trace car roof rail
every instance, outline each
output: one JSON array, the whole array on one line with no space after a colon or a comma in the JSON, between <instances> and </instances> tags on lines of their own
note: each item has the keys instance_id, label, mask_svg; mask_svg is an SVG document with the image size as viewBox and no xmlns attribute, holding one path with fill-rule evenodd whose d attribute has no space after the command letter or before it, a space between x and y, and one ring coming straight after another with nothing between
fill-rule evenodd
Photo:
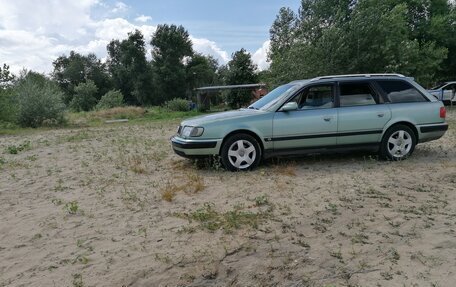
<instances>
[{"instance_id":1,"label":"car roof rail","mask_svg":"<svg viewBox=\"0 0 456 287\"><path fill-rule=\"evenodd\" d=\"M368 77L366 78L373 77L398 77L405 78L406 76L396 73L375 73L371 74L352 74L336 75L324 76L316 77L310 80L311 81L313 81L325 79L340 78L359 77Z\"/></svg>"}]
</instances>

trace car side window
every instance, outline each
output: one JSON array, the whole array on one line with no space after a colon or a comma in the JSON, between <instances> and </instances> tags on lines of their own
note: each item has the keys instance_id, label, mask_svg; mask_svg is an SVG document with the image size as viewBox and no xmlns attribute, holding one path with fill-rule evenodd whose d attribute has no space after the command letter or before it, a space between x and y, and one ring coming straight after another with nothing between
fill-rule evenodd
<instances>
[{"instance_id":1,"label":"car side window","mask_svg":"<svg viewBox=\"0 0 456 287\"><path fill-rule=\"evenodd\" d=\"M443 88L443 90L447 90L451 91L455 90L456 86L456 84L449 84L451 85L447 85L447 86Z\"/></svg>"},{"instance_id":2,"label":"car side window","mask_svg":"<svg viewBox=\"0 0 456 287\"><path fill-rule=\"evenodd\" d=\"M427 101L425 97L414 87L410 84L404 81L396 80L378 80L377 83L382 88L390 102L395 103L419 102L423 102Z\"/></svg>"},{"instance_id":3,"label":"car side window","mask_svg":"<svg viewBox=\"0 0 456 287\"><path fill-rule=\"evenodd\" d=\"M333 108L333 85L316 85L318 86L313 86L306 88L295 96L291 101L295 101L297 103L300 110L309 109L314 109Z\"/></svg>"},{"instance_id":4,"label":"car side window","mask_svg":"<svg viewBox=\"0 0 456 287\"><path fill-rule=\"evenodd\" d=\"M339 88L340 86L340 98L339 96L340 103L340 107L359 106L369 105L373 105L378 104L376 100L377 96L373 90L367 82L353 82L349 83L340 83Z\"/></svg>"}]
</instances>

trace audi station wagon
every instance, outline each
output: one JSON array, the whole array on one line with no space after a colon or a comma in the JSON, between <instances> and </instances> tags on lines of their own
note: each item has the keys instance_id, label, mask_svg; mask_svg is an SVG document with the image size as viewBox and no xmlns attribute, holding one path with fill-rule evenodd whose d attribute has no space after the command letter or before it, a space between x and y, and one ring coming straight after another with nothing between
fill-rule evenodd
<instances>
[{"instance_id":1,"label":"audi station wagon","mask_svg":"<svg viewBox=\"0 0 456 287\"><path fill-rule=\"evenodd\" d=\"M312 79L295 81L278 87L245 109L205 115L185 120L180 124L176 135L171 138L172 147L176 154L188 158L197 158L218 155L226 169L233 171L251 169L257 166L261 160L272 156L293 155L333 151L366 149L378 152L381 157L393 160L404 160L412 154L417 144L438 139L444 135L449 126L445 121L446 111L441 101L439 101L411 78L398 74L359 74L317 77Z\"/></svg>"}]
</instances>

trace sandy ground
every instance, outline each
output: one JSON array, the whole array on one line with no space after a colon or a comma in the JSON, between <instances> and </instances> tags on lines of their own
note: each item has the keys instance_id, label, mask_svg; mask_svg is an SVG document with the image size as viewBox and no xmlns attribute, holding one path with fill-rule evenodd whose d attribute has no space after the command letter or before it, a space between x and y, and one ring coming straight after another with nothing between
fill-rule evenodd
<instances>
[{"instance_id":1,"label":"sandy ground","mask_svg":"<svg viewBox=\"0 0 456 287\"><path fill-rule=\"evenodd\" d=\"M219 169L217 165L196 164L172 154L168 139L176 130L177 122L148 123L141 125L110 125L95 128L43 131L25 135L0 137L0 286L454 286L456 278L456 111L448 114L451 127L443 139L418 146L412 158L402 162L379 161L368 154L321 155L267 162L255 171L243 173L230 173ZM9 154L12 146L19 148L18 154Z\"/></svg>"}]
</instances>

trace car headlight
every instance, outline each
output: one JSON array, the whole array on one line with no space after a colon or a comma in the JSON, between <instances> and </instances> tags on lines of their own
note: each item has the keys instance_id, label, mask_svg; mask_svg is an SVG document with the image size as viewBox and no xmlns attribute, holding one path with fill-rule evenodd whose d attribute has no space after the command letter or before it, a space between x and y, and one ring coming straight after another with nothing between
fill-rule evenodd
<instances>
[{"instance_id":1,"label":"car headlight","mask_svg":"<svg viewBox=\"0 0 456 287\"><path fill-rule=\"evenodd\" d=\"M204 128L200 127L185 126L182 130L182 131L181 135L185 137L199 137L203 134L204 130Z\"/></svg>"}]
</instances>

